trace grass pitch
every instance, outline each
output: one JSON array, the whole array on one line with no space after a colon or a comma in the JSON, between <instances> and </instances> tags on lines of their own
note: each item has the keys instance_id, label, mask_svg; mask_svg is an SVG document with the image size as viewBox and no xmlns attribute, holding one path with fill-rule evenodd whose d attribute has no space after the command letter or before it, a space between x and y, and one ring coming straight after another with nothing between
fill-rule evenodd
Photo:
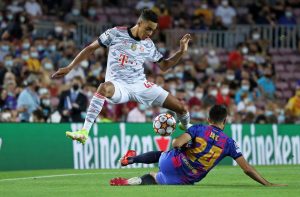
<instances>
[{"instance_id":1,"label":"grass pitch","mask_svg":"<svg viewBox=\"0 0 300 197\"><path fill-rule=\"evenodd\" d=\"M262 186L246 176L239 167L225 166L221 166L217 167L209 173L205 179L193 186L138 186L114 187L109 185L109 179L116 177L131 177L141 175L151 171L155 171L158 169L122 169L100 170L46 170L24 171L18 171L0 172L0 197L24 197L28 196L33 197L37 196L42 197L54 196L57 197L63 196L74 197L96 196L115 197L153 197L157 196L170 197L174 197L178 196L182 197L207 196L214 197L223 196L228 196L232 197L237 196L245 197L252 196L288 197L299 196L300 192L300 166L259 166L255 168L269 181L276 183L288 184L288 187L266 187Z\"/></svg>"}]
</instances>

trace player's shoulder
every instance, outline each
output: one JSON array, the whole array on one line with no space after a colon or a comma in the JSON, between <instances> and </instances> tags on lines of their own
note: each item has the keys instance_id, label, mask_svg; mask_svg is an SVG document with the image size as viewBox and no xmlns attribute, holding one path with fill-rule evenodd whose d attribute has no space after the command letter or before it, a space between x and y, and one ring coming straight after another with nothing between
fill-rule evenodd
<instances>
[{"instance_id":1,"label":"player's shoulder","mask_svg":"<svg viewBox=\"0 0 300 197\"><path fill-rule=\"evenodd\" d=\"M146 39L142 41L144 45L146 48L150 48L155 47L155 45L151 38L146 38Z\"/></svg>"},{"instance_id":2,"label":"player's shoulder","mask_svg":"<svg viewBox=\"0 0 300 197\"><path fill-rule=\"evenodd\" d=\"M114 29L120 31L127 31L128 27L126 26L115 26Z\"/></svg>"}]
</instances>

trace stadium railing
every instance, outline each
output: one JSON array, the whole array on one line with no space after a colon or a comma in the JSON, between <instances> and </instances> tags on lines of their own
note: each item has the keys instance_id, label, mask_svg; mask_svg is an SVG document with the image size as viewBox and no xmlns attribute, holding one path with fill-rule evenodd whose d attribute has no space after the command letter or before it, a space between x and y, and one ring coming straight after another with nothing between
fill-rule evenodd
<instances>
[{"instance_id":1,"label":"stadium railing","mask_svg":"<svg viewBox=\"0 0 300 197\"><path fill-rule=\"evenodd\" d=\"M165 30L166 38L166 46L171 49L177 47L179 43L181 36L188 32L193 34L193 42L195 46L205 48L209 47L218 48L231 49L235 48L236 44L240 42L244 42L246 39L251 37L251 33L256 29L260 34L262 39L268 42L270 48L284 48L297 49L299 38L300 40L300 25L295 26L275 25L277 26L263 25L257 25L253 26L245 25L237 25L234 29L221 31L208 30L199 30L173 29ZM76 44L79 46L83 46L93 41L93 40L107 29L112 27L112 24L108 23L103 24L99 23L86 22L84 23L78 23L76 31ZM35 25L35 34L38 36L45 36L54 28L54 24L44 23L40 23Z\"/></svg>"}]
</instances>

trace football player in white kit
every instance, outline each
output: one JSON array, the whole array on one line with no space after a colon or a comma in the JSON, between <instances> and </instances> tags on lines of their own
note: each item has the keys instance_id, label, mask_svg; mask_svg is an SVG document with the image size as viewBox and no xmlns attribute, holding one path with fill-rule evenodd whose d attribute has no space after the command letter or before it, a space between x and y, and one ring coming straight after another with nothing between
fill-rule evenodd
<instances>
[{"instance_id":1,"label":"football player in white kit","mask_svg":"<svg viewBox=\"0 0 300 197\"><path fill-rule=\"evenodd\" d=\"M162 55L156 48L152 40L149 38L153 33L157 27L158 17L152 10L144 10L141 14L135 26L129 28L125 27L115 27L107 30L96 40L88 46L83 49L67 67L61 68L51 76L54 78L62 77L67 74L82 61L88 58L88 56L101 46L109 49L106 74L104 83L100 84L89 105L83 128L75 132L66 132L67 136L84 144L87 138L92 125L102 109L105 99L115 104L124 103L131 101L135 101L148 106L160 106L176 112L181 124L182 129L186 129L191 126L189 113L185 105L161 87L151 82L147 81L144 73L144 69L143 65L145 61L157 62L161 70L165 71L177 64L188 48L188 44L191 38L190 34L184 35L180 41L180 49L174 54L165 60Z\"/></svg>"}]
</instances>

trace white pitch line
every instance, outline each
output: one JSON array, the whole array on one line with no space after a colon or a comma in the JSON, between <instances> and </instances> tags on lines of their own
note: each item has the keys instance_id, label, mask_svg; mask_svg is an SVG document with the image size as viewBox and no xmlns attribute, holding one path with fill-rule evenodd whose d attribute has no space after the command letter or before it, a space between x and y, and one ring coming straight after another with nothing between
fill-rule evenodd
<instances>
[{"instance_id":1,"label":"white pitch line","mask_svg":"<svg viewBox=\"0 0 300 197\"><path fill-rule=\"evenodd\" d=\"M56 177L60 177L77 176L84 176L89 175L106 174L120 174L120 172L100 172L98 173L88 173L72 174L62 174L56 175L40 176L26 177L14 178L4 179L0 179L0 182L11 181L25 180L34 179L52 178ZM133 174L138 172L122 172L122 174Z\"/></svg>"}]
</instances>

